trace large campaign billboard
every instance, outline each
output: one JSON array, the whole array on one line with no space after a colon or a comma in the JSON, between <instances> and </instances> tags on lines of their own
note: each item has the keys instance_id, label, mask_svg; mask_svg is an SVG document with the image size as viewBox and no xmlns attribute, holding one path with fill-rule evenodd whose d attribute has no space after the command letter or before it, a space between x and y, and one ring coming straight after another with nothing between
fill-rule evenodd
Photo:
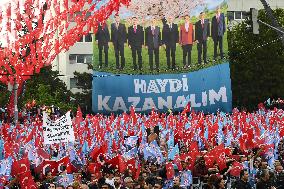
<instances>
[{"instance_id":1,"label":"large campaign billboard","mask_svg":"<svg viewBox=\"0 0 284 189\"><path fill-rule=\"evenodd\" d=\"M228 54L227 31L227 0L194 0L168 1L160 0L156 1L138 0L133 0L128 7L123 7L108 20L99 24L98 28L95 29L93 57L94 70L101 72L107 72L115 74L141 74L150 75L169 74L189 72L209 67L223 62ZM73 55L74 59L79 62L84 60L81 55Z\"/></svg>"},{"instance_id":2,"label":"large campaign billboard","mask_svg":"<svg viewBox=\"0 0 284 189\"><path fill-rule=\"evenodd\" d=\"M131 106L134 106L137 112L148 112L154 109L164 113L169 110L174 111L181 111L189 101L192 108L197 111L202 111L205 113L212 113L218 111L230 112L232 109L232 98L230 72L229 63L224 63L204 69L189 73L150 75L119 75L119 76L107 73L98 72L94 72L93 83L93 102L92 106L95 113L106 113L104 114L126 112L130 110Z\"/></svg>"}]
</instances>

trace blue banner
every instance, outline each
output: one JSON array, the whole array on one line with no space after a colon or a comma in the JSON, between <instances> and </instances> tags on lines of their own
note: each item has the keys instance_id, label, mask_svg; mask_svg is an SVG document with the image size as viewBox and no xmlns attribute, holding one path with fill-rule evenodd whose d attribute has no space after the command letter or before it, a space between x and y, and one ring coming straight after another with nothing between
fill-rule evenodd
<instances>
[{"instance_id":1,"label":"blue banner","mask_svg":"<svg viewBox=\"0 0 284 189\"><path fill-rule=\"evenodd\" d=\"M205 113L213 113L217 111L231 112L232 108L232 98L230 72L229 62L193 72L188 73L174 74L148 75L121 75L117 76L106 73L94 72L93 83L92 105L94 113L119 113L129 111L132 104L137 112L149 112L153 108L161 112L170 110L175 111L179 111L183 109L185 105L185 102L190 102L193 109L197 111L202 111Z\"/></svg>"}]
</instances>

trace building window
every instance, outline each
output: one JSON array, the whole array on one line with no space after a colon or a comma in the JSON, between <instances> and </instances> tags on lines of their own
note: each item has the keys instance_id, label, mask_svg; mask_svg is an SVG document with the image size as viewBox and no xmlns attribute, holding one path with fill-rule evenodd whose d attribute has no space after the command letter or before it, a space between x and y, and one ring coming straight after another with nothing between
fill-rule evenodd
<instances>
[{"instance_id":1,"label":"building window","mask_svg":"<svg viewBox=\"0 0 284 189\"><path fill-rule=\"evenodd\" d=\"M77 88L78 88L77 83L77 79L75 78L70 78L70 89Z\"/></svg>"},{"instance_id":2,"label":"building window","mask_svg":"<svg viewBox=\"0 0 284 189\"><path fill-rule=\"evenodd\" d=\"M89 34L82 36L78 42L93 42L92 35L92 33L89 33Z\"/></svg>"},{"instance_id":3,"label":"building window","mask_svg":"<svg viewBox=\"0 0 284 189\"><path fill-rule=\"evenodd\" d=\"M232 11L228 11L227 13L228 21L230 21L234 20L234 12Z\"/></svg>"},{"instance_id":4,"label":"building window","mask_svg":"<svg viewBox=\"0 0 284 189\"><path fill-rule=\"evenodd\" d=\"M92 56L93 58L93 55L91 54L70 54L69 56L69 60L70 64L80 63L87 64L92 64L93 60Z\"/></svg>"},{"instance_id":5,"label":"building window","mask_svg":"<svg viewBox=\"0 0 284 189\"><path fill-rule=\"evenodd\" d=\"M250 14L249 12L242 12L242 19L246 19L249 18Z\"/></svg>"},{"instance_id":6,"label":"building window","mask_svg":"<svg viewBox=\"0 0 284 189\"><path fill-rule=\"evenodd\" d=\"M85 60L85 63L90 64L92 63L92 56L94 55L86 55L85 58L86 62Z\"/></svg>"},{"instance_id":7,"label":"building window","mask_svg":"<svg viewBox=\"0 0 284 189\"><path fill-rule=\"evenodd\" d=\"M88 33L90 34L85 35L85 42L92 42L93 41L92 38L92 33Z\"/></svg>"},{"instance_id":8,"label":"building window","mask_svg":"<svg viewBox=\"0 0 284 189\"><path fill-rule=\"evenodd\" d=\"M78 42L84 42L84 36L82 36Z\"/></svg>"},{"instance_id":9,"label":"building window","mask_svg":"<svg viewBox=\"0 0 284 189\"><path fill-rule=\"evenodd\" d=\"M236 11L235 14L235 19L237 20L238 19L242 19L242 12L240 11Z\"/></svg>"},{"instance_id":10,"label":"building window","mask_svg":"<svg viewBox=\"0 0 284 189\"><path fill-rule=\"evenodd\" d=\"M85 59L84 55L80 54L81 55L77 55L77 63L84 63L84 59Z\"/></svg>"},{"instance_id":11,"label":"building window","mask_svg":"<svg viewBox=\"0 0 284 189\"><path fill-rule=\"evenodd\" d=\"M69 55L69 60L70 64L75 64L76 62L76 55L72 54Z\"/></svg>"}]
</instances>

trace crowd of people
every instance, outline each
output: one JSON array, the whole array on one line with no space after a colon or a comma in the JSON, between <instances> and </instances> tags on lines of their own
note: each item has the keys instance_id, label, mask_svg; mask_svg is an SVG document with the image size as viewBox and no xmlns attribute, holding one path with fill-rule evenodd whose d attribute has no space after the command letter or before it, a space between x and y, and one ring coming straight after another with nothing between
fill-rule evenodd
<instances>
[{"instance_id":1,"label":"crowd of people","mask_svg":"<svg viewBox=\"0 0 284 189\"><path fill-rule=\"evenodd\" d=\"M183 69L190 68L191 64L191 52L194 44L197 44L198 56L198 64L204 64L208 63L207 56L207 42L209 37L212 37L214 44L214 61L216 61L218 56L218 47L220 52L220 58L224 59L223 44L223 38L226 30L225 17L219 6L211 21L211 28L209 19L206 18L206 12L200 12L200 20L193 24L189 15L184 16L184 24L180 25L180 27L174 23L174 16L169 16L161 21L163 21L162 32L157 24L157 19L153 17L148 27L144 28L138 21L138 17L133 17L131 21L132 25L126 28L125 24L121 23L118 15L115 16L115 22L111 26L110 32L107 23L100 23L96 36L96 40L98 45L99 55L99 68L102 68L103 52L105 56L104 62L104 66L108 68L108 54L109 44L111 41L114 47L116 61L116 69L124 70L125 64L124 46L128 41L128 45L132 52L133 70L142 70L143 67L142 62L142 47L144 46L148 49L149 61L149 66L151 71L155 70L159 71L159 55L160 47L164 47L166 52L167 62L167 69L166 71L171 69L176 70L176 45L180 44L183 50ZM155 65L153 65L153 58L155 61ZM138 67L137 64L137 58L138 60Z\"/></svg>"},{"instance_id":2,"label":"crowd of people","mask_svg":"<svg viewBox=\"0 0 284 189\"><path fill-rule=\"evenodd\" d=\"M276 108L270 110L263 107L253 113L241 112L236 109L230 114L219 112L215 115L183 111L177 115L160 114L153 111L148 115L136 114L133 108L129 114L105 116L100 114L92 116L88 114L84 120L79 109L73 120L73 127L76 138L75 142L46 145L43 140L42 120L38 119L38 111L34 111L34 116L23 116L22 124L17 125L1 122L0 159L0 188L44 188L77 189L81 188L124 189L153 188L157 189L166 188L178 189L183 188L227 188L246 189L250 188L267 189L284 188L284 173L283 169L284 159L284 111ZM56 114L50 106L49 116Z\"/></svg>"}]
</instances>

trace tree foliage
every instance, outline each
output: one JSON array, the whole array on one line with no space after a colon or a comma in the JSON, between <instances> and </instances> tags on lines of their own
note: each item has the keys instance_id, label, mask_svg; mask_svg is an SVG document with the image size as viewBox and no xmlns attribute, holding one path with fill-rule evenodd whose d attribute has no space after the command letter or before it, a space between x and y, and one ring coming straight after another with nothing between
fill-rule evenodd
<instances>
[{"instance_id":1,"label":"tree foliage","mask_svg":"<svg viewBox=\"0 0 284 189\"><path fill-rule=\"evenodd\" d=\"M250 21L246 21L237 25L228 33L229 53L231 61L231 73L233 98L234 106L242 106L252 110L258 102L263 102L270 97L275 98L283 98L284 94L284 87L283 83L284 79L284 47L279 39L276 32L264 25L260 25L260 35L253 35L250 25ZM284 26L284 9L276 9L274 14L281 26ZM267 17L265 11L261 10L259 15L259 19L267 23L271 23Z\"/></svg>"},{"instance_id":2,"label":"tree foliage","mask_svg":"<svg viewBox=\"0 0 284 189\"><path fill-rule=\"evenodd\" d=\"M20 107L23 107L25 104L34 100L36 101L37 105L44 105L49 106L53 105L58 107L65 112L69 110L75 110L76 106L70 100L70 96L71 98L72 94L67 88L64 82L62 81L58 78L59 72L51 70L51 66L41 69L41 70L39 74L34 75L31 79L26 82L22 96L20 99Z\"/></svg>"},{"instance_id":3,"label":"tree foliage","mask_svg":"<svg viewBox=\"0 0 284 189\"><path fill-rule=\"evenodd\" d=\"M92 74L84 72L85 73L74 72L74 75L77 80L77 88L81 89L81 92L76 93L75 96L75 103L79 106L80 106L83 113L86 114L92 113Z\"/></svg>"},{"instance_id":4,"label":"tree foliage","mask_svg":"<svg viewBox=\"0 0 284 189\"><path fill-rule=\"evenodd\" d=\"M4 84L0 82L0 108L5 106L6 105L7 105L9 98L11 94L12 93L8 91L7 85Z\"/></svg>"}]
</instances>

